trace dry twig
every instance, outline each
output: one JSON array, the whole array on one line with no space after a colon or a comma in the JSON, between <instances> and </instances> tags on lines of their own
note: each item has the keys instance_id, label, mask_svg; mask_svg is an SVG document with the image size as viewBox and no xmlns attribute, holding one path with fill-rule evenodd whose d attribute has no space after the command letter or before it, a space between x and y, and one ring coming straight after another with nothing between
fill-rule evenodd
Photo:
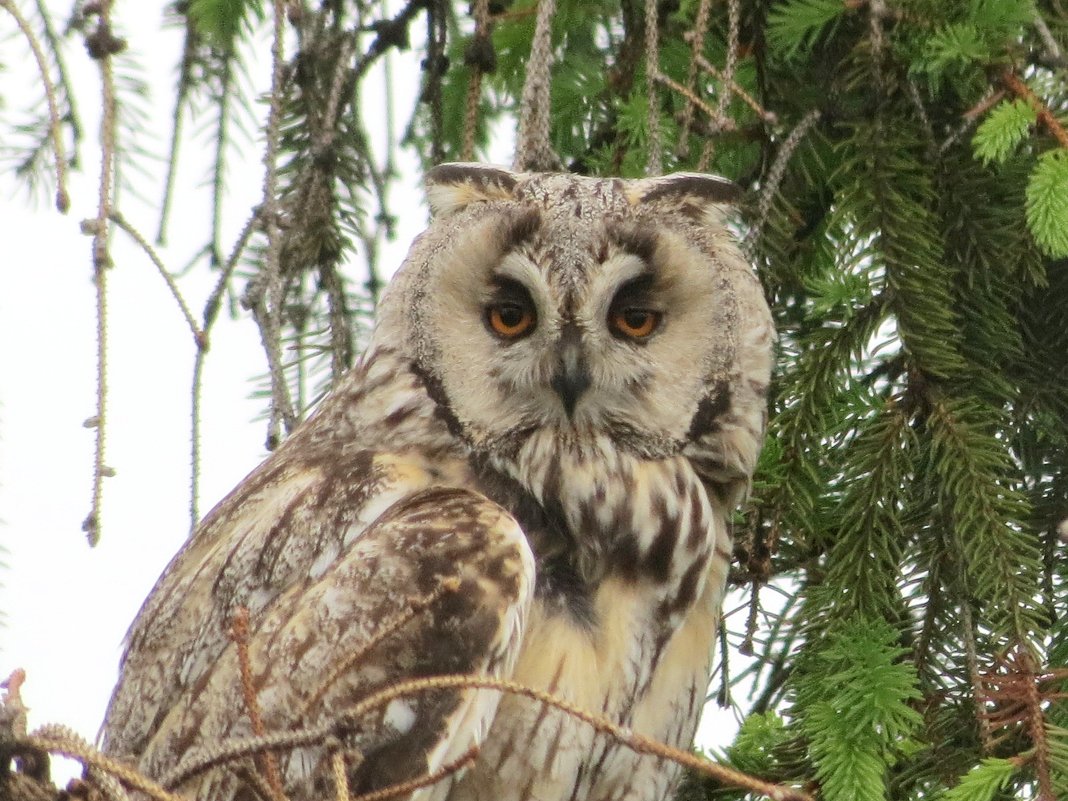
<instances>
[{"instance_id":1,"label":"dry twig","mask_svg":"<svg viewBox=\"0 0 1068 801\"><path fill-rule=\"evenodd\" d=\"M109 216L112 221L138 244L156 268L167 285L190 329L194 342L199 342L202 337L202 333L195 320L173 277L164 264L155 250L139 231L117 210L113 210Z\"/></svg>"},{"instance_id":2,"label":"dry twig","mask_svg":"<svg viewBox=\"0 0 1068 801\"><path fill-rule=\"evenodd\" d=\"M701 55L710 17L711 0L700 0L699 6L695 16L694 26L687 36L691 49L691 55L685 87L689 93L695 94L696 80L698 69L698 59ZM689 138L695 106L692 102L688 102L684 107L678 140L676 146L676 155L681 158L685 158L689 152Z\"/></svg>"},{"instance_id":3,"label":"dry twig","mask_svg":"<svg viewBox=\"0 0 1068 801\"><path fill-rule=\"evenodd\" d=\"M243 698L253 733L257 737L263 737L266 733L258 701L258 695L252 671L249 649L249 611L247 607L238 607L233 616L230 632L230 638L236 645ZM259 770L265 778L274 801L286 801L280 772L275 754L267 750L254 754L254 759Z\"/></svg>"},{"instance_id":4,"label":"dry twig","mask_svg":"<svg viewBox=\"0 0 1068 801\"><path fill-rule=\"evenodd\" d=\"M314 705L320 701L332 685L345 673L351 670L384 640L398 631L447 593L456 592L460 586L460 580L454 576L442 581L434 591L422 597L410 598L403 612L379 626L373 637L359 649L340 661L312 694L301 710L297 720L304 720Z\"/></svg>"},{"instance_id":5,"label":"dry twig","mask_svg":"<svg viewBox=\"0 0 1068 801\"><path fill-rule=\"evenodd\" d=\"M424 787L428 787L469 766L476 760L480 749L477 745L472 747L459 757L425 776L402 782L355 797L351 801L383 801L413 792Z\"/></svg>"},{"instance_id":6,"label":"dry twig","mask_svg":"<svg viewBox=\"0 0 1068 801\"><path fill-rule=\"evenodd\" d=\"M1038 120L1057 141L1062 148L1068 148L1068 132L1048 107L1010 68L1004 72L1001 77L1002 82L1014 95L1025 100L1036 112Z\"/></svg>"}]
</instances>

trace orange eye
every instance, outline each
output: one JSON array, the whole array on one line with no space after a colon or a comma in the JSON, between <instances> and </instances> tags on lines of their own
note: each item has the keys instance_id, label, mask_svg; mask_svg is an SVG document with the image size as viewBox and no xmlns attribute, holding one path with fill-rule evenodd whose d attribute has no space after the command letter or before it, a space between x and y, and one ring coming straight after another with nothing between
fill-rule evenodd
<instances>
[{"instance_id":1,"label":"orange eye","mask_svg":"<svg viewBox=\"0 0 1068 801\"><path fill-rule=\"evenodd\" d=\"M532 331L535 321L535 317L531 309L516 303L504 302L489 308L487 314L488 325L495 334L507 339L516 339Z\"/></svg>"},{"instance_id":2,"label":"orange eye","mask_svg":"<svg viewBox=\"0 0 1068 801\"><path fill-rule=\"evenodd\" d=\"M633 339L644 339L653 333L659 326L662 315L658 312L653 310L636 308L625 308L612 313L610 317L610 324L614 332L618 335Z\"/></svg>"}]
</instances>

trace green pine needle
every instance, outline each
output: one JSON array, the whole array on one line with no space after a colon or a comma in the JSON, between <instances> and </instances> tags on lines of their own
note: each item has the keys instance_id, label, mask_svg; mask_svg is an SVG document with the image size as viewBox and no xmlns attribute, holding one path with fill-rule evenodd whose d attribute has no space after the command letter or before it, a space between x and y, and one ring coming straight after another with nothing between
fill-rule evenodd
<instances>
[{"instance_id":1,"label":"green pine needle","mask_svg":"<svg viewBox=\"0 0 1068 801\"><path fill-rule=\"evenodd\" d=\"M987 758L961 778L960 783L942 795L941 801L992 801L999 792L1003 790L1020 768L1008 759Z\"/></svg>"},{"instance_id":2,"label":"green pine needle","mask_svg":"<svg viewBox=\"0 0 1068 801\"><path fill-rule=\"evenodd\" d=\"M794 1L775 6L768 15L768 38L773 50L785 59L789 59L812 47L825 27L840 16L846 9L846 4L838 0L792 0Z\"/></svg>"},{"instance_id":3,"label":"green pine needle","mask_svg":"<svg viewBox=\"0 0 1068 801\"><path fill-rule=\"evenodd\" d=\"M973 140L973 148L976 156L986 164L1004 162L1018 145L1027 135L1031 126L1036 122L1037 114L1030 104L1022 100L1004 101L993 109L977 130Z\"/></svg>"},{"instance_id":4,"label":"green pine needle","mask_svg":"<svg viewBox=\"0 0 1068 801\"><path fill-rule=\"evenodd\" d=\"M264 16L262 0L191 0L187 11L197 28L198 32L212 40L223 49L228 49L242 29L250 23L250 14L257 20L262 20Z\"/></svg>"},{"instance_id":5,"label":"green pine needle","mask_svg":"<svg viewBox=\"0 0 1068 801\"><path fill-rule=\"evenodd\" d=\"M1058 149L1042 154L1028 181L1026 208L1028 227L1041 249L1054 258L1068 257L1068 150Z\"/></svg>"},{"instance_id":6,"label":"green pine needle","mask_svg":"<svg viewBox=\"0 0 1068 801\"><path fill-rule=\"evenodd\" d=\"M955 23L939 29L928 39L925 49L926 63L928 71L937 74L943 73L952 67L969 62L988 60L991 56L990 49L979 29L974 25L966 23Z\"/></svg>"},{"instance_id":7,"label":"green pine needle","mask_svg":"<svg viewBox=\"0 0 1068 801\"><path fill-rule=\"evenodd\" d=\"M899 633L882 620L859 617L833 627L822 648L798 665L795 713L800 720L826 801L882 801L886 796L886 775L901 753L911 747L911 740L923 721L911 704L921 696L914 664L902 658L906 652L898 645Z\"/></svg>"}]
</instances>

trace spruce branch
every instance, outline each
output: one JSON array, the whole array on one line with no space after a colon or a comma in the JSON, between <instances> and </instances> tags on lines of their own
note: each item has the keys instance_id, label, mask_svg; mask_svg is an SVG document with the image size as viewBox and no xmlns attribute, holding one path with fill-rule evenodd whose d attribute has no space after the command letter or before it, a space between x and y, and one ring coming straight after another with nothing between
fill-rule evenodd
<instances>
[{"instance_id":1,"label":"spruce branch","mask_svg":"<svg viewBox=\"0 0 1068 801\"><path fill-rule=\"evenodd\" d=\"M645 38L647 125L647 146L646 175L659 175L663 170L663 151L660 115L660 103L656 77L660 74L659 20L657 0L645 0L644 24Z\"/></svg>"},{"instance_id":2,"label":"spruce branch","mask_svg":"<svg viewBox=\"0 0 1068 801\"><path fill-rule=\"evenodd\" d=\"M45 4L45 0L34 0L38 17L41 21L42 28L47 49L55 63L58 79L57 88L61 89L66 110L63 119L70 128L72 140L72 154L69 163L73 167L79 163L79 147L82 137L82 128L76 104L76 96L73 91L60 42L60 37L57 33L52 22L52 16Z\"/></svg>"},{"instance_id":3,"label":"spruce branch","mask_svg":"<svg viewBox=\"0 0 1068 801\"><path fill-rule=\"evenodd\" d=\"M52 145L57 185L55 199L56 209L65 214L69 209L70 199L67 184L67 162L62 139L61 122L58 105L56 88L51 78L41 43L26 19L12 0L0 0L0 6L9 12L15 20L19 29L29 44L43 84L48 109L49 127L49 135Z\"/></svg>"},{"instance_id":4,"label":"spruce branch","mask_svg":"<svg viewBox=\"0 0 1068 801\"><path fill-rule=\"evenodd\" d=\"M474 7L475 32L465 54L465 63L469 68L468 86L466 99L461 154L461 161L469 161L473 158L483 75L495 68L496 61L491 38L492 29L489 13L489 0L475 0Z\"/></svg>"},{"instance_id":5,"label":"spruce branch","mask_svg":"<svg viewBox=\"0 0 1068 801\"><path fill-rule=\"evenodd\" d=\"M698 60L704 45L709 22L711 6L711 0L700 0L692 29L686 36L691 49L684 95L688 97L695 95L696 80L698 71ZM684 105L676 149L676 156L681 159L686 157L689 152L689 140L695 106L694 102L688 102Z\"/></svg>"},{"instance_id":6,"label":"spruce branch","mask_svg":"<svg viewBox=\"0 0 1068 801\"><path fill-rule=\"evenodd\" d=\"M82 525L90 544L95 546L99 540L104 479L114 473L105 462L108 387L107 380L107 274L111 266L108 225L112 211L114 178L116 173L116 95L112 56L125 49L125 41L114 36L111 15L111 0L104 0L93 7L97 25L84 39L90 56L96 61L100 72L102 113L100 127L101 160L96 218L83 223L83 232L92 237L92 260L96 302L97 336L97 376L96 409L93 419L95 439L91 510Z\"/></svg>"},{"instance_id":7,"label":"spruce branch","mask_svg":"<svg viewBox=\"0 0 1068 801\"><path fill-rule=\"evenodd\" d=\"M722 120L729 118L727 113L731 96L730 88L734 83L734 78L738 60L740 21L740 0L728 0L728 34L726 46L726 57L721 76L723 86L717 98L715 119Z\"/></svg>"},{"instance_id":8,"label":"spruce branch","mask_svg":"<svg viewBox=\"0 0 1068 801\"><path fill-rule=\"evenodd\" d=\"M252 293L250 306L260 330L271 378L271 408L266 442L268 450L273 450L281 440L281 426L287 435L296 424L297 417L293 407L281 359L281 319L284 294L284 278L281 271L281 238L277 197L277 160L281 115L283 72L283 46L285 11L281 0L273 0L273 35L271 51L272 76L270 101L266 129L266 144L263 161L264 165L263 197L261 213L267 240L266 258L262 274L263 284Z\"/></svg>"},{"instance_id":9,"label":"spruce branch","mask_svg":"<svg viewBox=\"0 0 1068 801\"><path fill-rule=\"evenodd\" d=\"M179 160L179 152L182 135L185 110L193 83L193 68L198 59L199 38L192 18L185 14L184 19L185 32L177 86L171 118L171 137L168 149L167 168L163 189L156 238L157 244L163 245L166 240L166 232L173 195Z\"/></svg>"},{"instance_id":10,"label":"spruce branch","mask_svg":"<svg viewBox=\"0 0 1068 801\"><path fill-rule=\"evenodd\" d=\"M518 171L533 170L551 171L559 170L561 166L559 158L552 148L550 137L550 100L551 70L553 61L552 44L552 20L556 4L555 0L538 0L534 35L531 45L530 57L522 93L519 124L515 156L513 166Z\"/></svg>"}]
</instances>

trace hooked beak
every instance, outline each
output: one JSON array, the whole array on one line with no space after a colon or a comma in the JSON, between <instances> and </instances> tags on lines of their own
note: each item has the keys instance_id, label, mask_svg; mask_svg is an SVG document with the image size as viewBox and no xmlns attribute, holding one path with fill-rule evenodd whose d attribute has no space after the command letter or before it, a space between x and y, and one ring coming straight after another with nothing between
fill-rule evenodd
<instances>
[{"instance_id":1,"label":"hooked beak","mask_svg":"<svg viewBox=\"0 0 1068 801\"><path fill-rule=\"evenodd\" d=\"M560 397L569 420L573 418L575 408L580 397L590 386L590 377L582 347L581 331L574 322L568 322L564 326L557 344L558 352L557 369L549 385Z\"/></svg>"}]
</instances>

